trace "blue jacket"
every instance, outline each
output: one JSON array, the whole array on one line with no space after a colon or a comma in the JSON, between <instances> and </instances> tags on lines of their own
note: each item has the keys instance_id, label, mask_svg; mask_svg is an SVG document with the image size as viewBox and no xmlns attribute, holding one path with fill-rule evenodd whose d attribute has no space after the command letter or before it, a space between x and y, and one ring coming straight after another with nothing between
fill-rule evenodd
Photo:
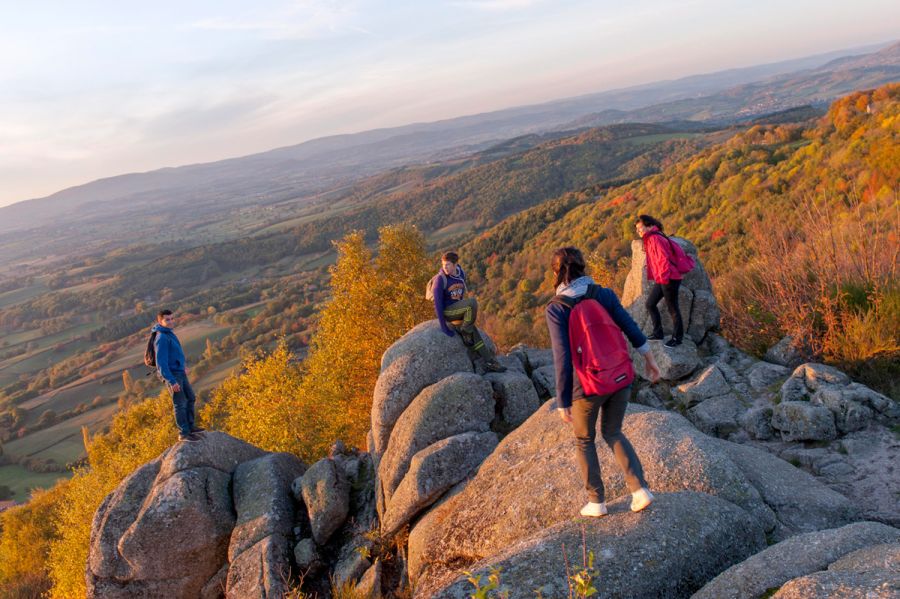
<instances>
[{"instance_id":1,"label":"blue jacket","mask_svg":"<svg viewBox=\"0 0 900 599\"><path fill-rule=\"evenodd\" d=\"M556 408L571 407L573 399L580 399L585 396L573 368L568 331L570 309L558 303L552 303L546 307L546 317L553 351L556 380ZM642 354L649 352L649 345L646 338L628 312L624 309L615 293L610 289L599 286L592 286L593 293L591 297L597 300L607 311L634 347Z\"/></svg>"},{"instance_id":2,"label":"blue jacket","mask_svg":"<svg viewBox=\"0 0 900 599\"><path fill-rule=\"evenodd\" d=\"M158 374L169 384L173 385L177 383L176 375L184 376L185 372L186 359L181 344L171 328L165 327L157 323L153 326L152 331L157 333L154 344Z\"/></svg>"}]
</instances>

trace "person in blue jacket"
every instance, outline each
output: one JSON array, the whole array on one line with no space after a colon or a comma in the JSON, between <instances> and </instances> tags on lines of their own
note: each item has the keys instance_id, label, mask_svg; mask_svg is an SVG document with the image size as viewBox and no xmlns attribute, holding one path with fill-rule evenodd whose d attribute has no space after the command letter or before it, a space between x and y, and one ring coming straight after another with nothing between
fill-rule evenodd
<instances>
[{"instance_id":1,"label":"person in blue jacket","mask_svg":"<svg viewBox=\"0 0 900 599\"><path fill-rule=\"evenodd\" d=\"M155 333L154 348L158 375L163 379L173 398L174 412L180 440L193 442L201 440L198 434L205 430L196 426L194 409L196 397L188 379L186 361L182 347L173 330L175 318L171 310L165 309L158 312L157 321L151 332Z\"/></svg>"},{"instance_id":2,"label":"person in blue jacket","mask_svg":"<svg viewBox=\"0 0 900 599\"><path fill-rule=\"evenodd\" d=\"M624 475L627 486L632 493L631 510L637 512L649 506L654 499L645 480L642 465L631 444L621 430L631 391L631 385L611 394L599 396L585 396L573 367L569 338L569 307L557 302L551 302L545 310L554 359L556 382L556 409L564 423L572 424L576 439L576 462L590 501L580 510L582 516L599 517L608 513L604 498L604 490L595 443L598 415L601 421L601 435L612 451ZM585 263L582 253L575 247L563 247L553 253L552 268L555 275L555 294L575 298L589 297L600 303L644 360L646 377L652 382L658 380L660 373L646 338L612 290L594 284L592 278L585 275Z\"/></svg>"},{"instance_id":3,"label":"person in blue jacket","mask_svg":"<svg viewBox=\"0 0 900 599\"><path fill-rule=\"evenodd\" d=\"M442 257L441 269L434 279L432 291L436 315L442 330L447 336L452 337L458 332L464 344L484 358L486 370L502 373L506 368L499 364L492 350L486 345L475 324L477 316L477 303L474 297L465 298L467 289L465 272L459 265L459 256L454 252L445 252Z\"/></svg>"}]
</instances>

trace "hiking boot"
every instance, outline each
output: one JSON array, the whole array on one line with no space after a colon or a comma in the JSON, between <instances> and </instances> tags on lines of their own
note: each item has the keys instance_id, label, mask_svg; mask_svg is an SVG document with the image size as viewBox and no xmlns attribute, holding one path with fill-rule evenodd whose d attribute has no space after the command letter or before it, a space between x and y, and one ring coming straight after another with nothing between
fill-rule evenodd
<instances>
[{"instance_id":1,"label":"hiking boot","mask_svg":"<svg viewBox=\"0 0 900 599\"><path fill-rule=\"evenodd\" d=\"M638 512L652 504L655 498L649 490L648 488L643 487L632 494L632 500L630 506L631 511Z\"/></svg>"},{"instance_id":2,"label":"hiking boot","mask_svg":"<svg viewBox=\"0 0 900 599\"><path fill-rule=\"evenodd\" d=\"M670 340L664 343L664 347L669 348L674 348L681 345L682 344L682 340L678 340L674 338L671 338Z\"/></svg>"},{"instance_id":3,"label":"hiking boot","mask_svg":"<svg viewBox=\"0 0 900 599\"><path fill-rule=\"evenodd\" d=\"M179 434L179 441L190 442L197 442L201 441L201 437L193 432L186 435L184 434Z\"/></svg>"},{"instance_id":4,"label":"hiking boot","mask_svg":"<svg viewBox=\"0 0 900 599\"><path fill-rule=\"evenodd\" d=\"M192 434L201 434L205 432L207 430L201 427L194 427L190 430Z\"/></svg>"},{"instance_id":5,"label":"hiking boot","mask_svg":"<svg viewBox=\"0 0 900 599\"><path fill-rule=\"evenodd\" d=\"M588 502L580 511L580 515L587 517L601 517L608 514L608 510L605 503L600 503Z\"/></svg>"},{"instance_id":6,"label":"hiking boot","mask_svg":"<svg viewBox=\"0 0 900 599\"><path fill-rule=\"evenodd\" d=\"M665 336L661 333L657 334L658 333L654 333L652 334L647 336L648 341L649 340L663 340Z\"/></svg>"},{"instance_id":7,"label":"hiking boot","mask_svg":"<svg viewBox=\"0 0 900 599\"><path fill-rule=\"evenodd\" d=\"M508 369L503 366L495 359L490 359L485 362L485 369L490 372L495 372L499 373L504 372Z\"/></svg>"}]
</instances>

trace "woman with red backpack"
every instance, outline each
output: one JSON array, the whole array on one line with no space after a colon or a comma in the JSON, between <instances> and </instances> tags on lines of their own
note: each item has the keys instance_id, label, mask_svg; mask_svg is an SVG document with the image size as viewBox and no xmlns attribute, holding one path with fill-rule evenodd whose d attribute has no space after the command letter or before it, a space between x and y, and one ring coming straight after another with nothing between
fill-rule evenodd
<instances>
[{"instance_id":1,"label":"woman with red backpack","mask_svg":"<svg viewBox=\"0 0 900 599\"><path fill-rule=\"evenodd\" d=\"M681 248L663 233L663 226L660 221L646 214L638 215L635 226L638 234L641 237L646 258L648 279L655 282L646 301L645 307L650 315L653 329L647 339L654 340L664 339L660 313L656 305L665 297L667 310L674 324L673 336L663 345L667 348L673 348L682 344L684 332L683 321L679 306L679 290L684 272L688 272L693 265L690 257L686 256Z\"/></svg>"},{"instance_id":2,"label":"woman with red backpack","mask_svg":"<svg viewBox=\"0 0 900 599\"><path fill-rule=\"evenodd\" d=\"M621 430L634 376L634 371L623 334L644 358L646 377L655 383L660 374L645 337L612 290L596 285L590 277L585 275L585 263L582 253L574 247L564 247L553 252L552 268L555 275L556 295L546 309L546 316L553 352L556 377L556 408L562 420L572 425L576 440L576 461L590 500L579 512L584 516L599 517L607 514L599 462L595 442L598 415L601 420L601 435L613 452L632 494L631 509L636 512L645 508L654 501L644 477L641 463L632 446Z\"/></svg>"}]
</instances>

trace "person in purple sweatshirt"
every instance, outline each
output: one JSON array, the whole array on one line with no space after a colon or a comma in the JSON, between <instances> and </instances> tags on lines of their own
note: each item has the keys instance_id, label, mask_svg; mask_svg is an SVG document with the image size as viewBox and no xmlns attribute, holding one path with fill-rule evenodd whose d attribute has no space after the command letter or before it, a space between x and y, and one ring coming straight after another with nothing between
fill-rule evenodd
<instances>
[{"instance_id":1,"label":"person in purple sweatshirt","mask_svg":"<svg viewBox=\"0 0 900 599\"><path fill-rule=\"evenodd\" d=\"M465 273L459 265L459 256L454 252L445 252L441 259L442 264L441 269L435 278L432 290L436 315L442 330L447 336L452 337L458 332L464 345L476 352L484 359L486 369L493 372L502 372L507 369L499 364L492 350L486 345L475 324L477 313L477 302L473 297L465 298L467 289Z\"/></svg>"}]
</instances>

